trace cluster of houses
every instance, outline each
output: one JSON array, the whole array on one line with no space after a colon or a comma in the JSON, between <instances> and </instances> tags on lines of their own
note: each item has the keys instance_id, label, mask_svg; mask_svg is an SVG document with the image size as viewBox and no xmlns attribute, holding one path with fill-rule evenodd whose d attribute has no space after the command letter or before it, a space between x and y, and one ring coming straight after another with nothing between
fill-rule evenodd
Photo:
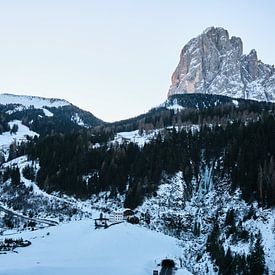
<instances>
[{"instance_id":1,"label":"cluster of houses","mask_svg":"<svg viewBox=\"0 0 275 275\"><path fill-rule=\"evenodd\" d=\"M101 213L99 217L99 218L94 219L95 223L95 227L98 228L102 227L106 228L110 226L111 225L127 221L127 219L133 216L134 216L134 212L131 209L127 208L125 209L121 209L113 211L111 213L108 218Z\"/></svg>"}]
</instances>

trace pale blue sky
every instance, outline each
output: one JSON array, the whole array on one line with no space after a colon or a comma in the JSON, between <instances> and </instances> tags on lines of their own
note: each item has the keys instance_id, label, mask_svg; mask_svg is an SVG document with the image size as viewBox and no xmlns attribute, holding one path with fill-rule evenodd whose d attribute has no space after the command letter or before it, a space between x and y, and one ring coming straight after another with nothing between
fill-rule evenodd
<instances>
[{"instance_id":1,"label":"pale blue sky","mask_svg":"<svg viewBox=\"0 0 275 275\"><path fill-rule=\"evenodd\" d=\"M63 98L82 108L90 111L98 117L107 121L113 121L137 115L165 101L170 82L171 75L177 65L181 48L192 38L200 34L208 26L220 26L228 29L230 35L240 36L243 41L245 54L255 47L259 58L266 63L275 64L275 0L206 0L181 1L177 0L131 0L100 0L96 1L74 0L34 0L0 1L0 92L6 92Z\"/></svg>"}]
</instances>

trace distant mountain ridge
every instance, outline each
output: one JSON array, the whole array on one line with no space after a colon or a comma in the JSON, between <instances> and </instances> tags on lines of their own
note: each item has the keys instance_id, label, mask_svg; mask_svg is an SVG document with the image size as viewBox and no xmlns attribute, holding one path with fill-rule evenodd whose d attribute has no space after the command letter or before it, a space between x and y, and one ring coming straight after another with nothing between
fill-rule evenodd
<instances>
[{"instance_id":1,"label":"distant mountain ridge","mask_svg":"<svg viewBox=\"0 0 275 275\"><path fill-rule=\"evenodd\" d=\"M251 99L261 101L275 102L275 71L274 66L265 64L258 59L256 51L254 49L247 55L243 54L243 44L241 38L233 36L229 37L228 31L222 28L210 27L200 35L190 40L182 49L178 66L172 76L172 82L168 93L168 97L177 94L184 94L197 93L223 95L235 98Z\"/></svg>"},{"instance_id":2,"label":"distant mountain ridge","mask_svg":"<svg viewBox=\"0 0 275 275\"><path fill-rule=\"evenodd\" d=\"M46 98L38 96L21 95L17 95L8 93L2 93L4 94L0 94L0 104L6 105L7 104L18 104L23 106L27 108L28 107L32 106L35 108L41 108L45 106L50 107L55 107L55 108L69 105L73 105L67 101L63 99L51 98Z\"/></svg>"}]
</instances>

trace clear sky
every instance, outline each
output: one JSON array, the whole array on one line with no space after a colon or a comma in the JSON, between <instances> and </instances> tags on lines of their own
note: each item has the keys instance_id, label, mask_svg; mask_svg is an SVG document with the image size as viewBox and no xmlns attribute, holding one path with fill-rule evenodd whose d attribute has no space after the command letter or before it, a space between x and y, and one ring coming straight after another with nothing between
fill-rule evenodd
<instances>
[{"instance_id":1,"label":"clear sky","mask_svg":"<svg viewBox=\"0 0 275 275\"><path fill-rule=\"evenodd\" d=\"M226 28L230 35L241 36L246 54L253 48L257 50L259 58L266 63L275 65L275 1L271 0L169 0L100 0L96 1L90 0L23 0L0 0L0 92L4 92L62 98L66 99L76 105L91 112L102 120L111 121L127 118L142 113L164 101L169 88L171 75L179 60L180 50L190 39L200 34L207 26L220 26Z\"/></svg>"}]
</instances>

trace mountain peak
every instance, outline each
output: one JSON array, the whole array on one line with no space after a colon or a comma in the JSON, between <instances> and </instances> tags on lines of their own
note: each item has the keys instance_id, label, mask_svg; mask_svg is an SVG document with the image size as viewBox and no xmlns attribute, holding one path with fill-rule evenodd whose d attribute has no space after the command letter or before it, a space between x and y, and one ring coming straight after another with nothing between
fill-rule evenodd
<instances>
[{"instance_id":1,"label":"mountain peak","mask_svg":"<svg viewBox=\"0 0 275 275\"><path fill-rule=\"evenodd\" d=\"M218 36L223 37L227 39L229 39L229 34L227 30L221 27L216 27L212 26L207 28L203 31L202 35L207 35L209 37L214 37Z\"/></svg>"},{"instance_id":2,"label":"mountain peak","mask_svg":"<svg viewBox=\"0 0 275 275\"><path fill-rule=\"evenodd\" d=\"M193 93L216 94L239 98L251 99L263 101L275 101L275 72L272 66L264 64L258 60L256 50L253 49L248 55L243 55L243 44L241 38L233 36L231 37L226 29L219 27L209 27L203 31L203 33L189 41L183 48L181 52L179 64L172 76L172 83L168 93L168 97L177 94Z\"/></svg>"}]
</instances>

